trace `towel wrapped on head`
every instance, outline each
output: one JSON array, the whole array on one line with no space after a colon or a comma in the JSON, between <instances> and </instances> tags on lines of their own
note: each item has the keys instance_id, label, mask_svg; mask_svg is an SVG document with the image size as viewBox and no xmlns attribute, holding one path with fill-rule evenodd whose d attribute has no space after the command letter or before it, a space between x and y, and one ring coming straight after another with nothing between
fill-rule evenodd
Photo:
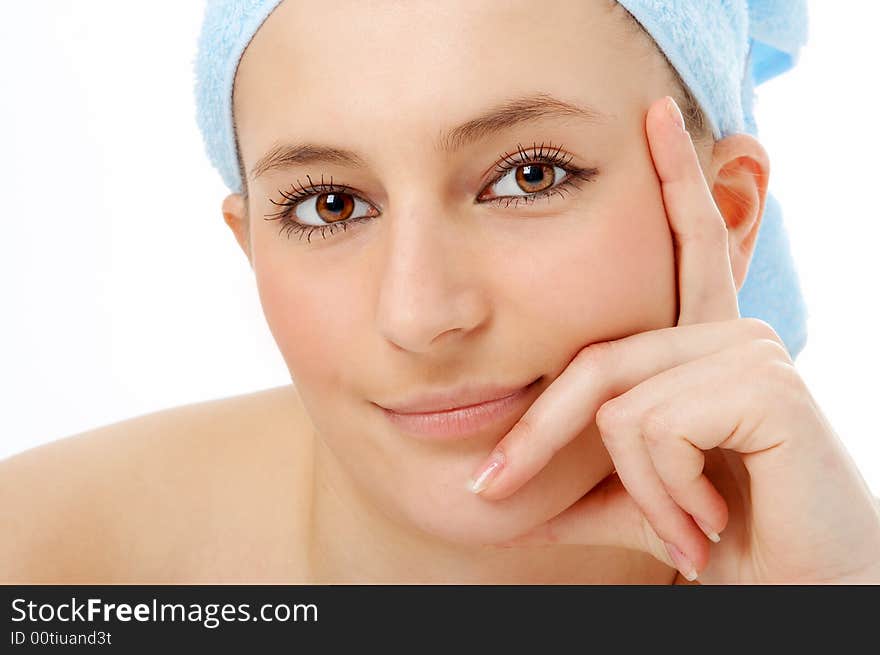
<instances>
[{"instance_id":1,"label":"towel wrapped on head","mask_svg":"<svg viewBox=\"0 0 880 655\"><path fill-rule=\"evenodd\" d=\"M807 37L808 18L805 0L617 0L653 38L701 106L716 140L741 131L758 137L753 111L756 86L792 68ZM197 119L209 158L232 193L243 191L238 153L233 127L232 96L234 78L241 56L258 29L281 0L208 0L195 61ZM758 237L746 280L738 294L741 317L758 317L771 325L783 340L793 360L805 346L807 313L780 208L775 196L768 192Z\"/></svg>"}]
</instances>

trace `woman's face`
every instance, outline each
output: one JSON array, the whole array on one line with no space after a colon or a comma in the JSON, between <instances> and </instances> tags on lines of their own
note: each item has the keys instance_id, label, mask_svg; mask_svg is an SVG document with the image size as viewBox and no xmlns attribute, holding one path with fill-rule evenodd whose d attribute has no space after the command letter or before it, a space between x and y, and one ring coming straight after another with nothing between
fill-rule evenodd
<instances>
[{"instance_id":1,"label":"woman's face","mask_svg":"<svg viewBox=\"0 0 880 655\"><path fill-rule=\"evenodd\" d=\"M248 176L251 260L267 321L320 437L352 478L394 520L450 541L489 544L518 534L566 508L614 469L593 423L517 493L503 501L487 501L465 489L469 475L520 417L466 438L438 440L415 437L391 425L381 408L428 392L468 384L521 385L542 376L533 398L550 384L584 345L676 324L677 306L673 244L643 127L650 102L674 89L660 56L635 37L611 2L477 2L473 0L306 3L287 0L268 18L244 54L235 83L235 111L243 163ZM309 144L352 151L358 159L288 157L284 165L255 172L258 162L278 145ZM277 217L286 195L305 193L313 194L288 217L309 225L326 225L346 217L367 219L301 234L283 228ZM561 110L562 102L593 108L600 116ZM527 164L557 152L560 162L526 169ZM500 108L500 115L474 123L468 121ZM542 97L555 112L529 106Z\"/></svg>"}]
</instances>

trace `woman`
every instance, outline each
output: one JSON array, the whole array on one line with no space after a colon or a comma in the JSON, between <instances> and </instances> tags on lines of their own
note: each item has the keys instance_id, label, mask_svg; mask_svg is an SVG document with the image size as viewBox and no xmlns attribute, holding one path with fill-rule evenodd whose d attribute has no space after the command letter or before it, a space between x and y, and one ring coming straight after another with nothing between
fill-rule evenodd
<instances>
[{"instance_id":1,"label":"woman","mask_svg":"<svg viewBox=\"0 0 880 655\"><path fill-rule=\"evenodd\" d=\"M880 509L797 373L785 343L768 322L740 317L737 299L752 260L767 194L770 161L759 141L745 132L715 140L695 101L652 40L617 2L308 3L281 1L250 39L235 73L233 103L242 187L223 200L224 218L253 268L264 313L296 386L168 410L26 452L3 463L4 514L15 523L16 540L4 539L5 580L34 582L629 583L880 582Z\"/></svg>"}]
</instances>

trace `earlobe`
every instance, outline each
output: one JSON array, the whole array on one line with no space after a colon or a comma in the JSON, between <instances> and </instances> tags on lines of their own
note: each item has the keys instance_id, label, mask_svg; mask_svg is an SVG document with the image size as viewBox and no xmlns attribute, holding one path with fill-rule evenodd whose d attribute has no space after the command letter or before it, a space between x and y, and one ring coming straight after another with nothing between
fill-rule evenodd
<instances>
[{"instance_id":1,"label":"earlobe","mask_svg":"<svg viewBox=\"0 0 880 655\"><path fill-rule=\"evenodd\" d=\"M759 141L749 134L742 133L728 136L716 143L712 154L712 192L715 202L727 225L730 261L737 289L741 289L746 277L756 243L765 204L770 169L769 158L764 148Z\"/></svg>"},{"instance_id":2,"label":"earlobe","mask_svg":"<svg viewBox=\"0 0 880 655\"><path fill-rule=\"evenodd\" d=\"M251 261L249 229L246 202L242 194L234 193L225 197L222 204L222 211L225 223L231 228L236 240L250 262Z\"/></svg>"}]
</instances>

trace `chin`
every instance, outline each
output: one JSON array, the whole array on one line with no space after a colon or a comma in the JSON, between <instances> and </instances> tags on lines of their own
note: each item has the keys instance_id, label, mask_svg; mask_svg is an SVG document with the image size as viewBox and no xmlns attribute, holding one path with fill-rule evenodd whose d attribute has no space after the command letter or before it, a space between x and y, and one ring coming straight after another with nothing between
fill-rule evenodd
<instances>
[{"instance_id":1,"label":"chin","mask_svg":"<svg viewBox=\"0 0 880 655\"><path fill-rule=\"evenodd\" d=\"M502 512L488 508L484 505L466 509L462 507L455 518L437 513L428 515L422 514L410 518L410 524L430 538L458 545L472 547L502 543L528 531L550 518L557 512L539 512L531 508L527 508L514 514L510 511Z\"/></svg>"},{"instance_id":2,"label":"chin","mask_svg":"<svg viewBox=\"0 0 880 655\"><path fill-rule=\"evenodd\" d=\"M425 482L430 476L424 476L422 483L402 496L396 495L396 510L408 524L433 538L466 546L490 545L507 541L532 529L555 516L573 504L612 470L603 473L605 467L595 468L596 460L591 461L594 466L578 466L576 462L589 453L577 440L557 453L548 465L509 497L497 500L490 500L468 490L466 486L467 472L461 480L445 471L445 479L433 478L429 484L434 491L427 491Z\"/></svg>"}]
</instances>

